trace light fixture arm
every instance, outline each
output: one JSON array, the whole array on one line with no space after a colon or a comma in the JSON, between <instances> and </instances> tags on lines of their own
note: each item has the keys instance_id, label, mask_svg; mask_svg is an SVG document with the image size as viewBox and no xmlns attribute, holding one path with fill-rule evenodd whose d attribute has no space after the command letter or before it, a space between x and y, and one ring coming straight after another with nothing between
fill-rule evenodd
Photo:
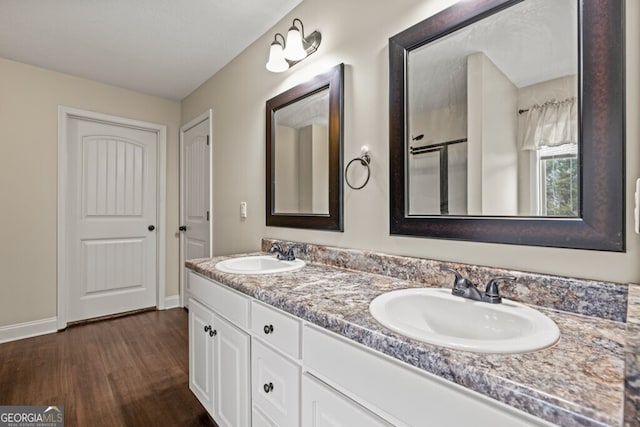
<instances>
[{"instance_id":1,"label":"light fixture arm","mask_svg":"<svg viewBox=\"0 0 640 427\"><path fill-rule=\"evenodd\" d=\"M285 37L279 32L274 35L274 42L276 42L278 43L284 48L286 42L285 41ZM278 41L278 37L279 35L282 40L282 42L280 42Z\"/></svg>"},{"instance_id":2,"label":"light fixture arm","mask_svg":"<svg viewBox=\"0 0 640 427\"><path fill-rule=\"evenodd\" d=\"M300 32L303 40L305 38L304 31L304 26L301 20L297 18L294 18L292 23L292 27L290 28L296 28L296 24L295 26L296 21L299 22L300 26Z\"/></svg>"}]
</instances>

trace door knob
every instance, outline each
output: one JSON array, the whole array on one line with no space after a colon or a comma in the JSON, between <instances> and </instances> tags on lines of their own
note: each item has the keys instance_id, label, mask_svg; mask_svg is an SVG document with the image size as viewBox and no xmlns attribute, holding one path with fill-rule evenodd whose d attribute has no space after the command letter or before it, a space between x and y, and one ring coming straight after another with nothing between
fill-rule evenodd
<instances>
[{"instance_id":1,"label":"door knob","mask_svg":"<svg viewBox=\"0 0 640 427\"><path fill-rule=\"evenodd\" d=\"M180 226L179 227L179 231L185 231L187 230L187 226L186 225L182 225Z\"/></svg>"},{"instance_id":2,"label":"door knob","mask_svg":"<svg viewBox=\"0 0 640 427\"><path fill-rule=\"evenodd\" d=\"M149 231L153 231L155 230L155 226L153 225L149 225L148 228Z\"/></svg>"}]
</instances>

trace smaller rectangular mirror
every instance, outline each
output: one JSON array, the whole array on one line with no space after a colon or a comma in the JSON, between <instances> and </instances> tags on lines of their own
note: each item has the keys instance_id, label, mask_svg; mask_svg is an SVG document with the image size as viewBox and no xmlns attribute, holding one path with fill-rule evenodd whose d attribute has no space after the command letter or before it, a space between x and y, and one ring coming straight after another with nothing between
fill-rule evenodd
<instances>
[{"instance_id":1,"label":"smaller rectangular mirror","mask_svg":"<svg viewBox=\"0 0 640 427\"><path fill-rule=\"evenodd\" d=\"M267 101L266 106L267 139L266 186L266 222L268 226L275 226L343 231L342 204L343 74L344 64L340 64L329 71L293 88Z\"/></svg>"}]
</instances>

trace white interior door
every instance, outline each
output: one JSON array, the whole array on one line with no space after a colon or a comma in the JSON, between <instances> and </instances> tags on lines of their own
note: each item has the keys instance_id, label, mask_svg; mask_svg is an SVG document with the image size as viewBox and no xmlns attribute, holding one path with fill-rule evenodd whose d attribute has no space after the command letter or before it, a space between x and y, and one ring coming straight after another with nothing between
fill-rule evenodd
<instances>
[{"instance_id":1,"label":"white interior door","mask_svg":"<svg viewBox=\"0 0 640 427\"><path fill-rule=\"evenodd\" d=\"M183 261L190 259L211 257L210 199L210 118L207 114L181 128L181 218L180 222L181 238L181 257L180 266L184 306L189 299L187 273Z\"/></svg>"},{"instance_id":2,"label":"white interior door","mask_svg":"<svg viewBox=\"0 0 640 427\"><path fill-rule=\"evenodd\" d=\"M157 132L70 117L67 123L67 249L68 294L67 321L74 321L156 306L157 266L157 175Z\"/></svg>"}]
</instances>

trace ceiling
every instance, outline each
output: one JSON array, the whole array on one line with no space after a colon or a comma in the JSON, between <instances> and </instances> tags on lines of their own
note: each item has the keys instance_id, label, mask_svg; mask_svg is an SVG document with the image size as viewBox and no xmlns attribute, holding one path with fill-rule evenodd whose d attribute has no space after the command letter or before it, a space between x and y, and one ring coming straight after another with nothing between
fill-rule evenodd
<instances>
[{"instance_id":1,"label":"ceiling","mask_svg":"<svg viewBox=\"0 0 640 427\"><path fill-rule=\"evenodd\" d=\"M0 57L77 76L144 93L180 101L228 63L298 5L303 0L36 0L0 0ZM265 63L268 55L268 46L265 46Z\"/></svg>"}]
</instances>

